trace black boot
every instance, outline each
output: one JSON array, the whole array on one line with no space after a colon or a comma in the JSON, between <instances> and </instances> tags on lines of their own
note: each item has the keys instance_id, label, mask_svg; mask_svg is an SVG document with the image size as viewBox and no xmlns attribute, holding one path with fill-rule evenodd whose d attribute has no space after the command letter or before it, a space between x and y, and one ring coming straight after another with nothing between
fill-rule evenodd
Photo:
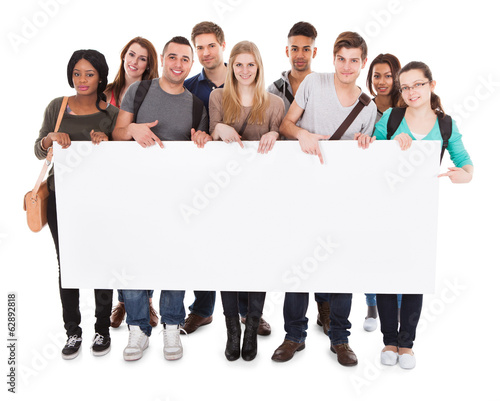
<instances>
[{"instance_id":1,"label":"black boot","mask_svg":"<svg viewBox=\"0 0 500 401\"><path fill-rule=\"evenodd\" d=\"M227 341L226 345L225 354L226 358L230 361L234 361L240 358L240 347L241 329L238 315L234 317L226 317L227 337Z\"/></svg>"},{"instance_id":2,"label":"black boot","mask_svg":"<svg viewBox=\"0 0 500 401\"><path fill-rule=\"evenodd\" d=\"M243 359L246 361L251 361L256 357L257 353L257 333L260 321L260 317L249 317L247 316L241 354Z\"/></svg>"}]
</instances>

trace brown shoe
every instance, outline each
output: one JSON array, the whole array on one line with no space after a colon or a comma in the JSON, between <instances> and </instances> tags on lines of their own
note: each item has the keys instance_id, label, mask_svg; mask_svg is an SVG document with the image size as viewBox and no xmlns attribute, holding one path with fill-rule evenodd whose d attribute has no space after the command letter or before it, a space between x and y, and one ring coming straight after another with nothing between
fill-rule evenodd
<instances>
[{"instance_id":1,"label":"brown shoe","mask_svg":"<svg viewBox=\"0 0 500 401\"><path fill-rule=\"evenodd\" d=\"M271 328L268 322L267 322L262 318L260 318L259 326L258 329L257 334L263 336L267 336L271 334ZM241 319L241 323L246 324L246 318L242 317Z\"/></svg>"},{"instance_id":2,"label":"brown shoe","mask_svg":"<svg viewBox=\"0 0 500 401\"><path fill-rule=\"evenodd\" d=\"M124 304L123 302L119 302L114 308L113 310L110 318L111 322L111 327L114 328L118 328L121 324L124 319L126 313Z\"/></svg>"},{"instance_id":3,"label":"brown shoe","mask_svg":"<svg viewBox=\"0 0 500 401\"><path fill-rule=\"evenodd\" d=\"M156 327L158 324L158 316L156 312L151 303L149 304L150 318L150 322L149 322L152 327Z\"/></svg>"},{"instance_id":4,"label":"brown shoe","mask_svg":"<svg viewBox=\"0 0 500 401\"><path fill-rule=\"evenodd\" d=\"M288 361L293 358L295 352L302 351L305 347L305 343L299 343L289 340L285 340L275 351L271 359L277 362L284 362Z\"/></svg>"},{"instance_id":5,"label":"brown shoe","mask_svg":"<svg viewBox=\"0 0 500 401\"><path fill-rule=\"evenodd\" d=\"M317 302L318 310L317 324L323 328L324 334L328 335L328 333L330 326L330 307L328 302L323 302L321 303Z\"/></svg>"},{"instance_id":6,"label":"brown shoe","mask_svg":"<svg viewBox=\"0 0 500 401\"><path fill-rule=\"evenodd\" d=\"M183 333L189 334L197 330L200 326L207 325L211 323L213 319L211 315L210 317L204 318L193 313L190 313L186 319L183 328L183 330L181 330L181 334L185 334Z\"/></svg>"},{"instance_id":7,"label":"brown shoe","mask_svg":"<svg viewBox=\"0 0 500 401\"><path fill-rule=\"evenodd\" d=\"M339 363L344 366L353 366L357 365L358 361L355 354L347 343L337 345L331 345L331 351L336 354L337 354L337 358Z\"/></svg>"}]
</instances>

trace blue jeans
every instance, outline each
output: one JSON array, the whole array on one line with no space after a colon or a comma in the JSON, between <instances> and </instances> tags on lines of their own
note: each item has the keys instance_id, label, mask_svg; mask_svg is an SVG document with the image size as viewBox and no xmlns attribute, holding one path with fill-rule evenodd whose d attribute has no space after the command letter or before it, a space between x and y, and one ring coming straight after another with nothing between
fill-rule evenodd
<instances>
[{"instance_id":1,"label":"blue jeans","mask_svg":"<svg viewBox=\"0 0 500 401\"><path fill-rule=\"evenodd\" d=\"M195 299L193 303L189 307L190 312L202 317L205 318L212 316L214 309L216 297L216 291L194 291Z\"/></svg>"},{"instance_id":2,"label":"blue jeans","mask_svg":"<svg viewBox=\"0 0 500 401\"><path fill-rule=\"evenodd\" d=\"M332 345L337 345L345 343L348 343L348 337L350 334L349 329L351 328L351 324L348 319L350 314L352 299L352 293L330 293L330 329L328 333Z\"/></svg>"},{"instance_id":3,"label":"blue jeans","mask_svg":"<svg viewBox=\"0 0 500 401\"><path fill-rule=\"evenodd\" d=\"M329 293L315 293L315 301L318 303L329 302Z\"/></svg>"},{"instance_id":4,"label":"blue jeans","mask_svg":"<svg viewBox=\"0 0 500 401\"><path fill-rule=\"evenodd\" d=\"M376 298L376 294L365 294L366 298L366 302L367 306L375 306L377 305ZM398 308L402 308L401 307L402 294L397 294Z\"/></svg>"},{"instance_id":5,"label":"blue jeans","mask_svg":"<svg viewBox=\"0 0 500 401\"><path fill-rule=\"evenodd\" d=\"M284 317L285 339L300 343L304 342L307 336L308 320L306 316L309 300L309 293L285 293L283 312Z\"/></svg>"},{"instance_id":6,"label":"blue jeans","mask_svg":"<svg viewBox=\"0 0 500 401\"><path fill-rule=\"evenodd\" d=\"M118 301L120 302L124 302L123 300L123 296L122 291L124 290L119 289L118 291L117 289L118 297ZM148 290L148 297L151 298L152 298L154 290Z\"/></svg>"},{"instance_id":7,"label":"blue jeans","mask_svg":"<svg viewBox=\"0 0 500 401\"><path fill-rule=\"evenodd\" d=\"M127 315L126 321L128 325L132 325L139 326L147 336L151 335L152 328L150 324L149 301L148 290L122 290L123 298ZM184 304L184 297L185 291L174 291L162 290L160 297L160 308L161 322L170 325L184 324L185 313Z\"/></svg>"}]
</instances>

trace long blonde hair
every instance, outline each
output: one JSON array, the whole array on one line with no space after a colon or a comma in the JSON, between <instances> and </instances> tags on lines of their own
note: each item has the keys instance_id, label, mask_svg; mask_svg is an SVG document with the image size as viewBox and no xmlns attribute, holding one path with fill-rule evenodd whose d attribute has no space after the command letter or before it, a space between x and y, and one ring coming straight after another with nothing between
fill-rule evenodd
<instances>
[{"instance_id":1,"label":"long blonde hair","mask_svg":"<svg viewBox=\"0 0 500 401\"><path fill-rule=\"evenodd\" d=\"M222 99L223 117L224 124L232 125L240 119L242 105L239 98L238 89L238 83L234 74L233 65L236 58L239 54L251 54L255 59L258 68L254 83L254 95L251 109L248 120L248 124L264 124L265 112L269 104L269 98L265 88L264 73L261 55L257 47L253 42L247 41L241 41L232 48L228 64L228 69L226 77Z\"/></svg>"}]
</instances>

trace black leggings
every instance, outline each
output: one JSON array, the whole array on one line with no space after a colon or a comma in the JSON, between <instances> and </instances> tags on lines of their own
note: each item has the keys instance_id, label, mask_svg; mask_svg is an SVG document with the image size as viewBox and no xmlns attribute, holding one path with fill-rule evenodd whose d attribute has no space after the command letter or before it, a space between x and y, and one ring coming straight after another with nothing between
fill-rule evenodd
<instances>
[{"instance_id":1,"label":"black leggings","mask_svg":"<svg viewBox=\"0 0 500 401\"><path fill-rule=\"evenodd\" d=\"M80 326L81 320L81 315L79 307L79 289L67 289L61 287L61 278L57 221L56 202L55 191L49 190L47 210L47 220L54 242L56 250L59 268L59 287L63 313L64 326L68 336L76 335L81 337L82 331ZM96 333L103 335L109 335L110 319L112 303L113 290L103 290L95 289L95 312L96 322L94 327Z\"/></svg>"},{"instance_id":2,"label":"black leggings","mask_svg":"<svg viewBox=\"0 0 500 401\"><path fill-rule=\"evenodd\" d=\"M247 318L256 317L261 318L266 294L265 292L255 292L241 293L235 292L221 291L221 298L223 306L224 315L227 317L234 317L238 316L239 312L238 303L238 294L240 294L240 297L244 294L248 294L248 311L246 316ZM241 297L240 301L245 301Z\"/></svg>"}]
</instances>

